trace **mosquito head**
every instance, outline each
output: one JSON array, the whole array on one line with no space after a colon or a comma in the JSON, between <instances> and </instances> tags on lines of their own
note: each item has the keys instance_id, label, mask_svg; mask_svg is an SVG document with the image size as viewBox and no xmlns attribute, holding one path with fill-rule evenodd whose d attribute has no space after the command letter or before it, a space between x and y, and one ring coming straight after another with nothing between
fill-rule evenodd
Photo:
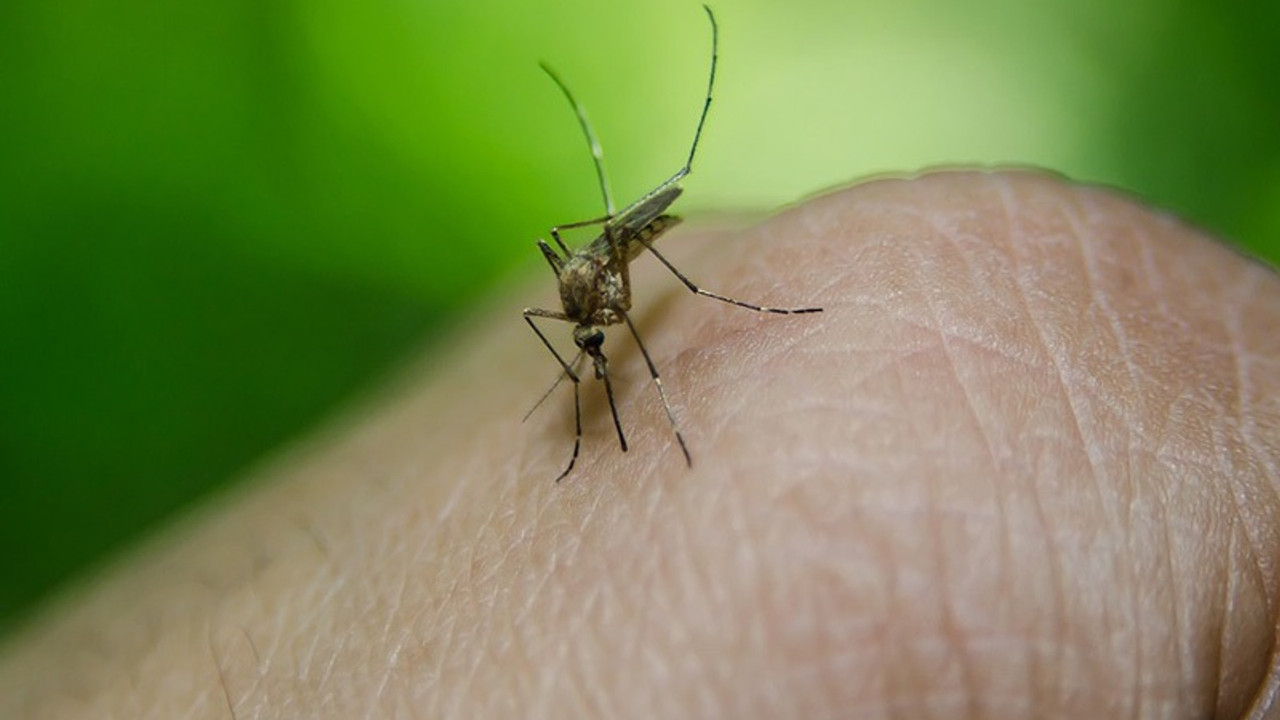
<instances>
[{"instance_id":1,"label":"mosquito head","mask_svg":"<svg viewBox=\"0 0 1280 720\"><path fill-rule=\"evenodd\" d=\"M600 328L588 325L580 325L575 328L573 333L574 341L578 348L590 355L594 355L599 353L605 338L604 332Z\"/></svg>"},{"instance_id":2,"label":"mosquito head","mask_svg":"<svg viewBox=\"0 0 1280 720\"><path fill-rule=\"evenodd\" d=\"M591 357L597 379L605 379L607 375L607 360L604 355L602 348L605 337L603 330L597 327L589 325L579 325L574 330L574 342L581 351Z\"/></svg>"}]
</instances>

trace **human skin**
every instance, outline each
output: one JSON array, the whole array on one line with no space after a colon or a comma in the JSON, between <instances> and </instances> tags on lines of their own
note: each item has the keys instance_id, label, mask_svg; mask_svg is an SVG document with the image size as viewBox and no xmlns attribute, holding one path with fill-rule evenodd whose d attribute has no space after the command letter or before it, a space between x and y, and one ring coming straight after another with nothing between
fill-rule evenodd
<instances>
[{"instance_id":1,"label":"human skin","mask_svg":"<svg viewBox=\"0 0 1280 720\"><path fill-rule=\"evenodd\" d=\"M0 651L0 718L1056 718L1280 717L1275 654L1280 577L1280 283L1274 273L1172 218L1110 193L1034 173L949 173L867 183L805 202L751 229L714 232L682 227L663 238L663 252L700 284L734 297L780 306L822 305L821 315L766 316L691 295L650 257L635 262L635 315L694 456L686 468L641 358L623 326L611 328L607 350L630 452L620 452L598 381L585 379L583 453L571 475L553 483L572 451L572 395L565 386L524 424L520 418L556 375L554 362L517 316L520 303L556 306L550 287L483 311L387 391L258 472L238 491L172 529L52 607Z\"/></svg>"}]
</instances>

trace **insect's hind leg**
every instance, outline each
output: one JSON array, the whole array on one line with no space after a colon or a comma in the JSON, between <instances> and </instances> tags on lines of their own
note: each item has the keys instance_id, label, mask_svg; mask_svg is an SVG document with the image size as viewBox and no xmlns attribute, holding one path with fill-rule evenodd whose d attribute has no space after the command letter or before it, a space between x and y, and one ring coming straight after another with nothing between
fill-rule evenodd
<instances>
[{"instance_id":1,"label":"insect's hind leg","mask_svg":"<svg viewBox=\"0 0 1280 720\"><path fill-rule=\"evenodd\" d=\"M687 277L660 253L655 248L650 240L636 237L636 241L641 243L648 250L692 292L698 295L718 300L722 302L759 312L764 312L776 314L802 314L822 312L822 308L817 307L795 308L775 308L758 305L734 299L700 288Z\"/></svg>"},{"instance_id":2,"label":"insect's hind leg","mask_svg":"<svg viewBox=\"0 0 1280 720\"><path fill-rule=\"evenodd\" d=\"M672 409L668 401L660 375L637 331L628 313L623 312L622 316L638 346L647 365L658 392L670 424L686 461L687 466L691 468L692 464L691 456Z\"/></svg>"},{"instance_id":3,"label":"insect's hind leg","mask_svg":"<svg viewBox=\"0 0 1280 720\"><path fill-rule=\"evenodd\" d=\"M569 463L561 473L556 477L555 482L558 483L571 472L575 465L579 455L581 443L582 430L581 413L580 390L580 383L576 381L573 384L575 415L575 437L573 451Z\"/></svg>"}]
</instances>

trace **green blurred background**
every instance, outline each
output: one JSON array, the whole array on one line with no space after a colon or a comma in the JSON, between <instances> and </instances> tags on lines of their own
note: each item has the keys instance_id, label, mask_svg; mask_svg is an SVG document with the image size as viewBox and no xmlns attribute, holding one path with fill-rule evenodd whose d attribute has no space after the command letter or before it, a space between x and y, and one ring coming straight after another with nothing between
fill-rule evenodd
<instances>
[{"instance_id":1,"label":"green blurred background","mask_svg":"<svg viewBox=\"0 0 1280 720\"><path fill-rule=\"evenodd\" d=\"M600 209L590 162L570 109L536 65L543 58L557 67L589 109L607 151L617 196L625 202L672 172L682 161L705 86L709 26L696 2L601 3L577 0L537 9L526 3L299 0L9 1L0 7L0 632L15 625L56 584L114 553L320 419L392 366L433 341L470 304L513 278L544 271L532 241L554 223L594 216ZM962 163L1029 163L1128 189L1275 261L1280 247L1280 3L971 1L947 2L725 0L714 3L721 26L721 75L703 146L682 210L768 209L869 173Z\"/></svg>"}]
</instances>

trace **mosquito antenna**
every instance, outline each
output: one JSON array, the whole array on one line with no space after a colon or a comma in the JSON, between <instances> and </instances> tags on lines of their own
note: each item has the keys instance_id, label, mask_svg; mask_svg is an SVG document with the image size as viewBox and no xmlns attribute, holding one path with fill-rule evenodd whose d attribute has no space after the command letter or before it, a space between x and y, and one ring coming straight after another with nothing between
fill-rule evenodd
<instances>
[{"instance_id":1,"label":"mosquito antenna","mask_svg":"<svg viewBox=\"0 0 1280 720\"><path fill-rule=\"evenodd\" d=\"M582 130L589 145L604 201L607 217L616 214L607 175L604 164L602 148L587 117L584 107L578 103L567 86L550 66L544 62L539 62L540 66L551 78L561 90L573 108L578 118Z\"/></svg>"},{"instance_id":2,"label":"mosquito antenna","mask_svg":"<svg viewBox=\"0 0 1280 720\"><path fill-rule=\"evenodd\" d=\"M561 372L550 387L530 409L524 416L521 422L527 421L534 413L553 393L558 387L568 376L565 372ZM577 373L580 362L584 353L580 351L570 365Z\"/></svg>"},{"instance_id":3,"label":"mosquito antenna","mask_svg":"<svg viewBox=\"0 0 1280 720\"><path fill-rule=\"evenodd\" d=\"M716 71L718 52L718 26L711 8L704 3L703 7L710 21L712 30L712 52L709 76L706 95L703 108L697 125L694 138L687 161L679 176L689 174L703 128L711 103Z\"/></svg>"}]
</instances>

